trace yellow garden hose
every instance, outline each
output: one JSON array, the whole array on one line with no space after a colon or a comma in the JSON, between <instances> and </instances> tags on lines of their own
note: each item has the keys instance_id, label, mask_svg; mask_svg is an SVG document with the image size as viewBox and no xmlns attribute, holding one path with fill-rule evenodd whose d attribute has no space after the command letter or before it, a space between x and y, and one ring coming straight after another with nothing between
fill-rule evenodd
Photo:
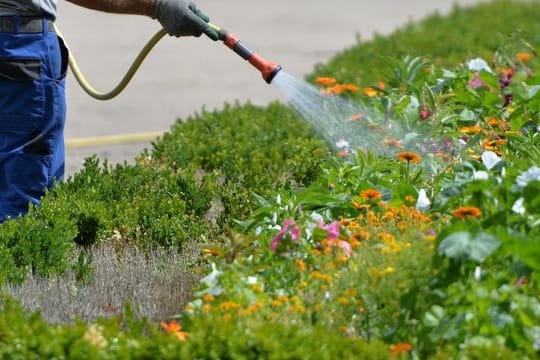
<instances>
[{"instance_id":1,"label":"yellow garden hose","mask_svg":"<svg viewBox=\"0 0 540 360\"><path fill-rule=\"evenodd\" d=\"M69 66L81 88L90 96L98 100L109 100L117 96L124 90L135 74L146 57L157 43L167 34L163 29L159 31L150 39L139 53L120 82L111 91L104 93L98 91L91 86L82 73L74 57L70 51L69 55ZM62 35L57 27L54 25L56 33L62 38Z\"/></svg>"},{"instance_id":2,"label":"yellow garden hose","mask_svg":"<svg viewBox=\"0 0 540 360\"><path fill-rule=\"evenodd\" d=\"M82 73L74 57L70 51L69 53L69 65L78 83L87 94L98 100L109 100L120 94L125 88L131 80L147 56L153 48L167 33L165 30L161 29L148 41L139 53L126 73L117 86L110 91L105 93L98 91L91 86ZM219 32L220 28L214 24L208 23L209 26L217 32ZM63 37L57 26L54 25L55 32L61 37Z\"/></svg>"}]
</instances>

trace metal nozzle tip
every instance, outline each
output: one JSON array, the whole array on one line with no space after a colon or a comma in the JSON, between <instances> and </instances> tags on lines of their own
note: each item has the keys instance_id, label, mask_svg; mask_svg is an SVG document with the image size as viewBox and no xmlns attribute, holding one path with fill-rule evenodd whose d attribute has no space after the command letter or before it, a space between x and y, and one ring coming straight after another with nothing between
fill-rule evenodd
<instances>
[{"instance_id":1,"label":"metal nozzle tip","mask_svg":"<svg viewBox=\"0 0 540 360\"><path fill-rule=\"evenodd\" d=\"M277 65L272 71L265 79L268 84L270 84L279 71L283 70L281 69L283 68L279 65Z\"/></svg>"}]
</instances>

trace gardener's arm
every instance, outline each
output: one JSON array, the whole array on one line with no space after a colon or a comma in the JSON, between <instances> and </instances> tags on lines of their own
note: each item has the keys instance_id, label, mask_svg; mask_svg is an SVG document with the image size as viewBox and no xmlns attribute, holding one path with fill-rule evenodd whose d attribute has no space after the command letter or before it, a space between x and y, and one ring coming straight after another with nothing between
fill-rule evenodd
<instances>
[{"instance_id":1,"label":"gardener's arm","mask_svg":"<svg viewBox=\"0 0 540 360\"><path fill-rule=\"evenodd\" d=\"M67 0L73 3L87 8L105 12L124 14L131 14L148 16L158 20L166 31L171 35L176 36L200 36L208 27L206 16L199 11L193 2L186 0Z\"/></svg>"}]
</instances>

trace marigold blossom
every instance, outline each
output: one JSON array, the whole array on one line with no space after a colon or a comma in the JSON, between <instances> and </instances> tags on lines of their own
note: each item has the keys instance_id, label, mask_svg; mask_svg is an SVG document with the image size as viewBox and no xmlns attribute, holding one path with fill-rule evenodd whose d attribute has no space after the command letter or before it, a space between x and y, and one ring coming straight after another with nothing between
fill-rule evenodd
<instances>
[{"instance_id":1,"label":"marigold blossom","mask_svg":"<svg viewBox=\"0 0 540 360\"><path fill-rule=\"evenodd\" d=\"M381 199L382 195L380 192L374 189L367 189L369 190L362 191L360 195L361 197L362 198L366 200L377 200Z\"/></svg>"},{"instance_id":2,"label":"marigold blossom","mask_svg":"<svg viewBox=\"0 0 540 360\"><path fill-rule=\"evenodd\" d=\"M335 78L331 77L317 77L314 82L317 84L322 85L331 85L336 83L337 81Z\"/></svg>"},{"instance_id":3,"label":"marigold blossom","mask_svg":"<svg viewBox=\"0 0 540 360\"><path fill-rule=\"evenodd\" d=\"M481 211L479 208L475 207L461 207L457 209L453 212L454 216L461 219L465 219L468 217L475 218L481 216Z\"/></svg>"},{"instance_id":4,"label":"marigold blossom","mask_svg":"<svg viewBox=\"0 0 540 360\"><path fill-rule=\"evenodd\" d=\"M187 339L188 333L186 332L181 331L181 326L176 320L172 320L168 323L162 321L161 324L162 327L166 332L175 336L181 341L185 341Z\"/></svg>"},{"instance_id":5,"label":"marigold blossom","mask_svg":"<svg viewBox=\"0 0 540 360\"><path fill-rule=\"evenodd\" d=\"M392 344L389 346L390 350L390 354L392 357L396 357L403 353L412 351L412 345L409 343L398 343L396 344Z\"/></svg>"},{"instance_id":6,"label":"marigold blossom","mask_svg":"<svg viewBox=\"0 0 540 360\"><path fill-rule=\"evenodd\" d=\"M473 125L475 126L469 126L461 127L459 130L459 131L468 135L473 135L478 133L482 131L482 128L479 126Z\"/></svg>"},{"instance_id":7,"label":"marigold blossom","mask_svg":"<svg viewBox=\"0 0 540 360\"><path fill-rule=\"evenodd\" d=\"M377 96L378 92L375 88L371 87L365 87L363 90L364 94L369 97L372 97Z\"/></svg>"},{"instance_id":8,"label":"marigold blossom","mask_svg":"<svg viewBox=\"0 0 540 360\"><path fill-rule=\"evenodd\" d=\"M529 53L524 52L520 52L516 54L516 58L521 61L526 62L531 60L532 59L532 55Z\"/></svg>"}]
</instances>

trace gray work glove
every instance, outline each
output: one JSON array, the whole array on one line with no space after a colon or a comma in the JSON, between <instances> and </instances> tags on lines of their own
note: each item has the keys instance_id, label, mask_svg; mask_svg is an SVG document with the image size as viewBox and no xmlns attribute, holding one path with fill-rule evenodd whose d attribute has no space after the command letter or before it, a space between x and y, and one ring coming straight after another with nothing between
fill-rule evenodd
<instances>
[{"instance_id":1,"label":"gray work glove","mask_svg":"<svg viewBox=\"0 0 540 360\"><path fill-rule=\"evenodd\" d=\"M166 31L171 35L176 37L185 36L194 36L199 37L203 32L214 40L218 40L218 34L208 24L209 18L197 8L195 4L189 1L183 0L154 0L154 18L158 20Z\"/></svg>"}]
</instances>

